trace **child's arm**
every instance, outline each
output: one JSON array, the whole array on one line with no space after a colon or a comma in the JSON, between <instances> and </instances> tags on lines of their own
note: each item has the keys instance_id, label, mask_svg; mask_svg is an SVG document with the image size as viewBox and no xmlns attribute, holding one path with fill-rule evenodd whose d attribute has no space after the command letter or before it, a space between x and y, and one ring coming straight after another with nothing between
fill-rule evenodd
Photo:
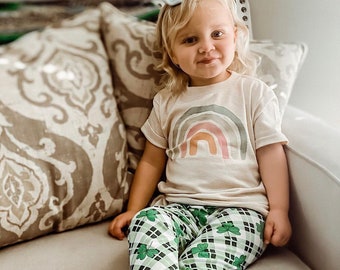
<instances>
[{"instance_id":1,"label":"child's arm","mask_svg":"<svg viewBox=\"0 0 340 270\"><path fill-rule=\"evenodd\" d=\"M266 189L267 195L269 202L269 212L266 221L264 236L264 240L266 244L270 243L276 246L282 246L288 243L291 235L291 227L288 216L289 206L289 181L287 161L283 147L280 143L276 143L262 147L257 150L257 156L262 180Z\"/></svg>"},{"instance_id":2,"label":"child's arm","mask_svg":"<svg viewBox=\"0 0 340 270\"><path fill-rule=\"evenodd\" d=\"M109 227L109 233L114 237L121 240L125 237L124 228L130 224L131 220L138 211L146 207L153 195L165 166L166 160L165 150L157 147L147 141L143 155L137 167L130 191L127 211L117 216L111 223Z\"/></svg>"}]
</instances>

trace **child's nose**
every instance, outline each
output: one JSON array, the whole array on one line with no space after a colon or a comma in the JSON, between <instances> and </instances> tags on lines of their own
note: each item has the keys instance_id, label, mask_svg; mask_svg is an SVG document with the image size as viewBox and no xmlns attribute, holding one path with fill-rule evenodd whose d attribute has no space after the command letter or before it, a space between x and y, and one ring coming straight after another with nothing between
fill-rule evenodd
<instances>
[{"instance_id":1,"label":"child's nose","mask_svg":"<svg viewBox=\"0 0 340 270\"><path fill-rule=\"evenodd\" d=\"M200 41L198 52L201 53L207 53L215 49L215 47L213 41L210 39L203 39L205 40L201 40L201 43Z\"/></svg>"}]
</instances>

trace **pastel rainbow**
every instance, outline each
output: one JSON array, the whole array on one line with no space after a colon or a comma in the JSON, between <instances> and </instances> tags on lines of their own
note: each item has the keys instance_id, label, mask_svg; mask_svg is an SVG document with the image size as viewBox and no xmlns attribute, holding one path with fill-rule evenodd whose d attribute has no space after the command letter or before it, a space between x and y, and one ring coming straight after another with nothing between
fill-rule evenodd
<instances>
[{"instance_id":1,"label":"pastel rainbow","mask_svg":"<svg viewBox=\"0 0 340 270\"><path fill-rule=\"evenodd\" d=\"M191 155L197 153L197 140L203 140L208 142L210 154L220 154L224 159L233 158L238 158L245 159L247 148L247 133L241 121L236 115L226 108L218 105L208 105L204 106L194 107L189 109L179 118L174 127L173 136L172 140L170 142L168 154L170 158L175 158L176 156L185 157L188 153ZM233 141L234 144L237 143L237 147L230 148L228 144L229 141ZM194 142L190 140L196 140ZM188 142L183 144L182 142Z\"/></svg>"},{"instance_id":2,"label":"pastel rainbow","mask_svg":"<svg viewBox=\"0 0 340 270\"><path fill-rule=\"evenodd\" d=\"M203 140L208 142L209 148L211 154L216 155L218 148L216 144L216 140L218 141L217 144L221 146L225 146L227 147L220 147L222 152L223 158L228 159L229 157L227 146L227 142L223 133L219 127L213 123L206 122L202 122L192 127L187 133L187 138L191 138L189 142L191 148L190 149L190 155L195 155L197 152L197 141ZM181 158L185 157L187 153L187 148L188 144L181 144ZM213 133L209 132L209 131L213 130Z\"/></svg>"}]
</instances>

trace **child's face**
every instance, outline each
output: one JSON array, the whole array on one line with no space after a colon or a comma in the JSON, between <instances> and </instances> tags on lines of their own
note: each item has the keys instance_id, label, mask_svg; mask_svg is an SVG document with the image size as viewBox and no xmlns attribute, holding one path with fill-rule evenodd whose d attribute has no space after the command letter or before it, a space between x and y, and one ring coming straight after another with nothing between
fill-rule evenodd
<instances>
[{"instance_id":1,"label":"child's face","mask_svg":"<svg viewBox=\"0 0 340 270\"><path fill-rule=\"evenodd\" d=\"M191 78L190 82L192 86L200 86L220 82L228 78L230 75L226 70L233 61L235 50L236 31L230 10L218 0L202 0L195 11L193 16L189 22L183 29L179 31L174 41L172 59L175 65L179 65L182 70Z\"/></svg>"}]
</instances>

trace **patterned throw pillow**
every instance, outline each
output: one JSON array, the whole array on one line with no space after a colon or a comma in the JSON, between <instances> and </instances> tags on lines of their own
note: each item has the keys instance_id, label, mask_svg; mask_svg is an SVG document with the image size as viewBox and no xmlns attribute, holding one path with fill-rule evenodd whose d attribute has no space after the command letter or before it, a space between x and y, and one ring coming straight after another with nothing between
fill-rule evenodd
<instances>
[{"instance_id":1,"label":"patterned throw pillow","mask_svg":"<svg viewBox=\"0 0 340 270\"><path fill-rule=\"evenodd\" d=\"M102 14L102 22L101 27L111 65L112 75L114 83L114 90L119 110L124 121L127 133L128 150L129 158L129 168L134 170L143 152L145 141L144 137L140 130L141 127L146 120L152 107L152 100L156 92L156 88L160 84L161 74L155 70L160 61L160 55L154 47L155 39L155 24L147 21L140 21L136 18L128 14L123 13L108 3L102 3L100 7Z\"/></svg>"},{"instance_id":2,"label":"patterned throw pillow","mask_svg":"<svg viewBox=\"0 0 340 270\"><path fill-rule=\"evenodd\" d=\"M290 97L297 76L306 56L308 49L304 43L287 43L267 41L252 41L250 45L251 50L260 57L260 64L257 70L257 76L271 87L278 98L281 114L283 114Z\"/></svg>"},{"instance_id":3,"label":"patterned throw pillow","mask_svg":"<svg viewBox=\"0 0 340 270\"><path fill-rule=\"evenodd\" d=\"M127 150L125 129L117 109L117 105L113 95L111 76L105 49L100 38L100 10L88 11L49 27L41 32L33 32L10 44L0 47L0 199L0 247L29 239L52 232L64 231L81 225L99 221L119 213L126 201L129 188L127 177Z\"/></svg>"},{"instance_id":4,"label":"patterned throw pillow","mask_svg":"<svg viewBox=\"0 0 340 270\"><path fill-rule=\"evenodd\" d=\"M161 79L161 74L155 71L155 67L160 63L160 57L155 48L155 24L144 21L139 21L134 17L128 14L123 13L108 3L104 3L99 6L102 13L102 28L104 40L111 63L115 89L115 94L119 109L126 125L128 139L129 167L135 169L144 148L145 139L140 129L150 112L154 95ZM262 42L257 42L253 41L250 46L251 50L259 54L261 58L261 62L258 72L258 77L268 83L273 89L278 97L281 111L283 113L291 93L296 76L303 62L306 52L306 48L305 44Z\"/></svg>"}]
</instances>

